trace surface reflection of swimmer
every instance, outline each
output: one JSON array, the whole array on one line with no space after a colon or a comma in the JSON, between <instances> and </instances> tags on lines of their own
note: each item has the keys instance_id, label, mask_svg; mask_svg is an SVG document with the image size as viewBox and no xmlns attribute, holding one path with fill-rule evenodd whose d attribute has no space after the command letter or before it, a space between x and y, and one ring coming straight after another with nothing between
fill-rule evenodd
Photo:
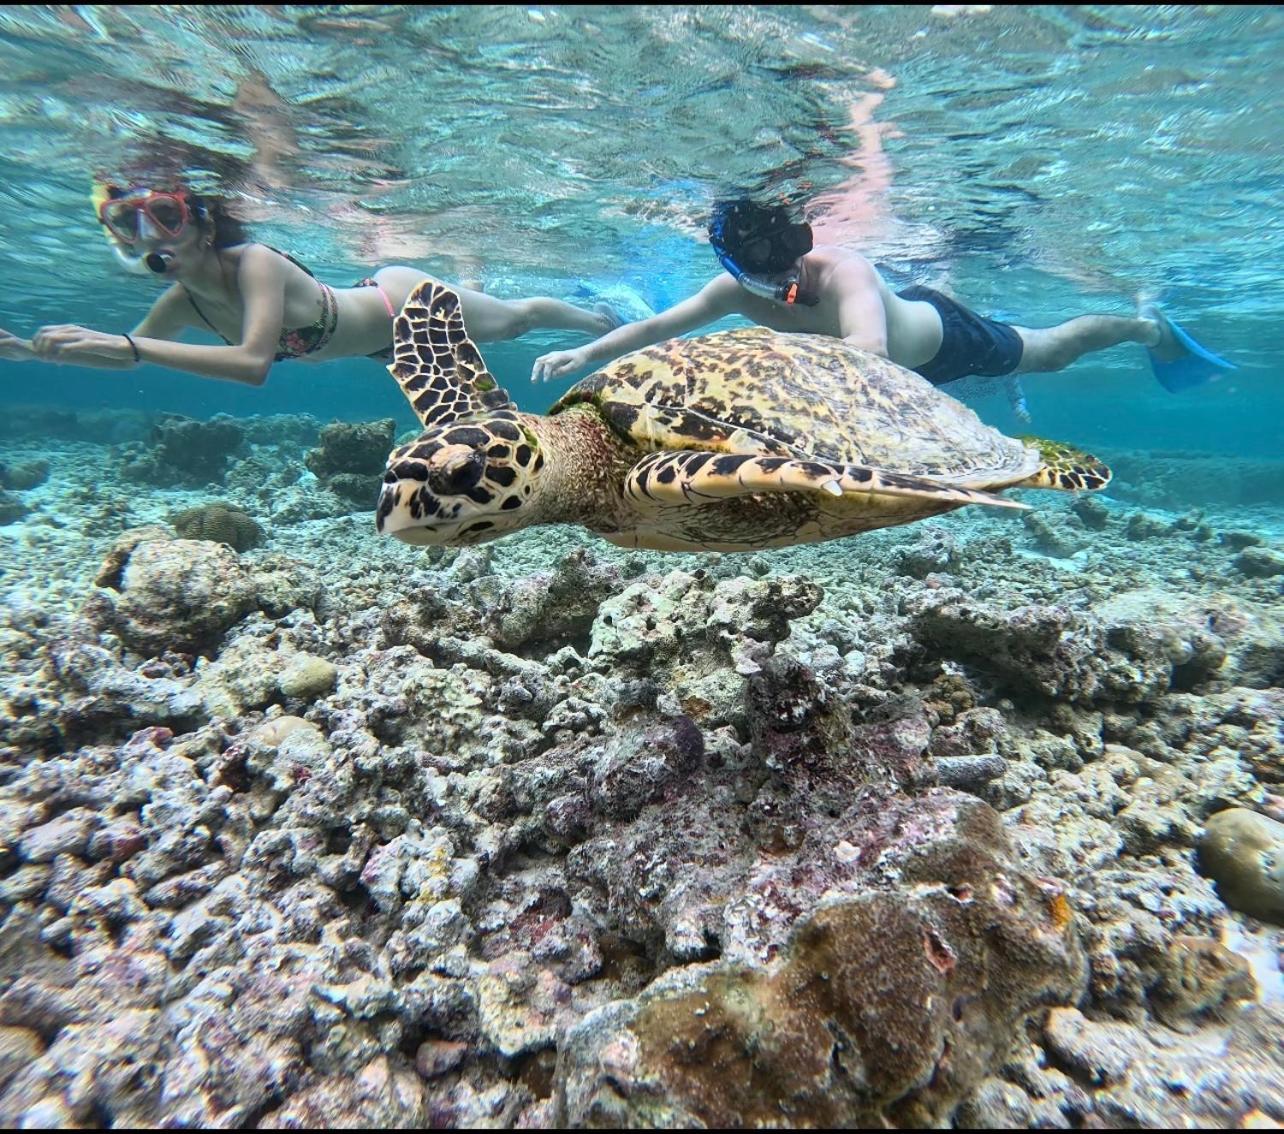
<instances>
[{"instance_id":1,"label":"surface reflection of swimmer","mask_svg":"<svg viewBox=\"0 0 1284 1134\"><path fill-rule=\"evenodd\" d=\"M359 263L417 260L448 262L464 287L483 292L481 266L475 251L475 221L418 212L413 219L364 207L354 195L299 182L298 174L307 156L300 141L300 127L314 138L327 138L324 154L313 157L360 187L362 199L408 184L402 173L377 159L381 149L394 147L394 139L373 137L363 132L357 142L336 137L333 122L305 114L306 109L288 103L260 70L253 69L238 83L229 111L221 112L229 127L239 132L251 151L244 168L222 177L223 182L238 191L237 216L250 223L274 221L306 225L314 220L310 213L293 214L289 202L297 194L312 202L313 209L327 218L327 236L341 247L346 257ZM215 168L230 166L225 155ZM158 153L153 165L165 158ZM351 154L355 144L361 156Z\"/></svg>"},{"instance_id":2,"label":"surface reflection of swimmer","mask_svg":"<svg viewBox=\"0 0 1284 1134\"><path fill-rule=\"evenodd\" d=\"M231 105L232 116L239 124L252 150L250 167L255 180L261 188L279 188L291 185L294 168L301 153L297 133L293 125L290 107L271 85L266 75L254 68L237 85Z\"/></svg>"},{"instance_id":3,"label":"surface reflection of swimmer","mask_svg":"<svg viewBox=\"0 0 1284 1134\"><path fill-rule=\"evenodd\" d=\"M196 194L185 188L158 190L143 186L123 189L99 185L95 197L99 217L122 263L142 273L149 271L171 284L131 333L109 333L75 325L42 326L29 341L0 329L0 358L119 369L147 362L203 376L260 385L276 360L299 359L316 362L366 355L386 362L391 360L392 322L411 290L430 275L411 266L389 265L349 287L330 287L291 256L251 240L220 198ZM504 300L452 284L461 301L464 320L475 342L515 339L539 327L602 335L620 322L605 303L591 311L548 297ZM199 345L175 341L191 326L215 331L226 345Z\"/></svg>"}]
</instances>

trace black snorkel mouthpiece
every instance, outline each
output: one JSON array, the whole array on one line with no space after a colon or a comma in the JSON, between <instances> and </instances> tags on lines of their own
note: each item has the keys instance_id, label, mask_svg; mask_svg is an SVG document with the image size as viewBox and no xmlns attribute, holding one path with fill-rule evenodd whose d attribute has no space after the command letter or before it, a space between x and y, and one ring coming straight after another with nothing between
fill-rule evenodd
<instances>
[{"instance_id":1,"label":"black snorkel mouthpiece","mask_svg":"<svg viewBox=\"0 0 1284 1134\"><path fill-rule=\"evenodd\" d=\"M144 262L147 268L155 274L162 275L167 271L174 258L173 253L166 251L153 251L146 256Z\"/></svg>"}]
</instances>

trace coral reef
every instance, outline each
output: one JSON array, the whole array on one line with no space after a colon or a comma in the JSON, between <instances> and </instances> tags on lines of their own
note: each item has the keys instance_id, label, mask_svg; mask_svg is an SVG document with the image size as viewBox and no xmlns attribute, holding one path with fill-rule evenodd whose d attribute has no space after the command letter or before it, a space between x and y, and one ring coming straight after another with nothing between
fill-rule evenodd
<instances>
[{"instance_id":1,"label":"coral reef","mask_svg":"<svg viewBox=\"0 0 1284 1134\"><path fill-rule=\"evenodd\" d=\"M1111 488L1112 495L1149 507L1166 508L1187 508L1193 503L1204 505L1249 505L1261 502L1278 502L1284 480L1284 461L1242 458L1177 450L1154 450L1142 452L1112 452L1110 462L1115 475Z\"/></svg>"},{"instance_id":2,"label":"coral reef","mask_svg":"<svg viewBox=\"0 0 1284 1134\"><path fill-rule=\"evenodd\" d=\"M1055 698L1074 703L1152 701L1174 686L1204 687L1217 675L1228 655L1225 641L1209 629L1207 611L1173 605L1165 596L1140 591L1095 605L1091 611L1073 611L1063 606L1013 606L986 603L947 587L913 597L914 637L923 647L976 667L990 687L1015 696Z\"/></svg>"},{"instance_id":3,"label":"coral reef","mask_svg":"<svg viewBox=\"0 0 1284 1134\"><path fill-rule=\"evenodd\" d=\"M275 614L316 603L317 585L305 569L293 573L295 578L281 579L278 563L270 559L253 565L245 563L229 545L205 540L174 539L167 530L154 526L126 531L109 550L94 580L99 589L87 601L83 610L91 626L111 630L127 648L141 652L170 650L204 652L215 647L221 635L250 611L259 608Z\"/></svg>"},{"instance_id":4,"label":"coral reef","mask_svg":"<svg viewBox=\"0 0 1284 1134\"><path fill-rule=\"evenodd\" d=\"M118 408L72 410L58 404L6 404L6 412L0 418L0 437L8 441L28 442L33 438L42 438L42 452L35 459L42 459L50 444L56 445L61 442L90 442L96 445L111 445L145 439L155 416L145 411Z\"/></svg>"},{"instance_id":5,"label":"coral reef","mask_svg":"<svg viewBox=\"0 0 1284 1134\"><path fill-rule=\"evenodd\" d=\"M639 1126L731 1127L776 1125L804 1118L809 1126L937 1126L948 1120L963 1097L1007 1055L1022 1020L1040 1005L1073 1001L1086 972L1069 905L1060 889L1025 879L1013 865L995 814L982 802L956 800L940 789L914 802L884 798L849 830L852 872L866 874L859 894L822 900L796 924L775 962L761 969L743 963L685 966L650 985L638 999L599 1007L567 1033L559 1058L558 1119L567 1125L623 1128Z\"/></svg>"},{"instance_id":6,"label":"coral reef","mask_svg":"<svg viewBox=\"0 0 1284 1134\"><path fill-rule=\"evenodd\" d=\"M374 422L357 423L333 422L321 429L319 446L306 454L305 464L327 487L346 500L373 508L380 478L393 443L396 422L390 418Z\"/></svg>"},{"instance_id":7,"label":"coral reef","mask_svg":"<svg viewBox=\"0 0 1284 1134\"><path fill-rule=\"evenodd\" d=\"M202 486L209 483L222 483L230 457L241 450L245 440L244 426L237 420L220 414L205 422L174 414L163 414L158 417L145 444L132 443L123 446L121 474L128 480L165 487L180 485Z\"/></svg>"},{"instance_id":8,"label":"coral reef","mask_svg":"<svg viewBox=\"0 0 1284 1134\"><path fill-rule=\"evenodd\" d=\"M1244 1126L1284 1121L1281 932L1274 922L1284 804L1284 633L1279 576L1236 567L1247 551L1279 553L1279 538L1255 511L1152 515L1110 499L1040 507L1040 523L967 512L855 540L749 556L654 555L615 549L558 527L467 550L417 549L372 539L367 515L346 515L298 466L317 424L245 422L248 454L226 472L228 505L271 519L271 552L175 537L164 518L208 498L201 491L132 492L81 438L54 452L48 481L29 490L37 510L3 529L0 694L0 1122L10 1125L513 1127L576 1125ZM84 459L108 471L91 486L75 470Z\"/></svg>"}]
</instances>

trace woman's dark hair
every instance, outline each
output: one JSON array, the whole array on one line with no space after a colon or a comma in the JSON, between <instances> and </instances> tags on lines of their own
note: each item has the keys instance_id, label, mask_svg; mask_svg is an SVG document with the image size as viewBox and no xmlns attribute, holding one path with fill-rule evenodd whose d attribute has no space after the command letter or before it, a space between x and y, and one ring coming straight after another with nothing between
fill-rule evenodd
<instances>
[{"instance_id":1,"label":"woman's dark hair","mask_svg":"<svg viewBox=\"0 0 1284 1134\"><path fill-rule=\"evenodd\" d=\"M189 199L196 214L199 218L212 224L214 231L213 247L220 249L251 242L252 239L241 220L232 215L225 200L213 195L189 193Z\"/></svg>"}]
</instances>

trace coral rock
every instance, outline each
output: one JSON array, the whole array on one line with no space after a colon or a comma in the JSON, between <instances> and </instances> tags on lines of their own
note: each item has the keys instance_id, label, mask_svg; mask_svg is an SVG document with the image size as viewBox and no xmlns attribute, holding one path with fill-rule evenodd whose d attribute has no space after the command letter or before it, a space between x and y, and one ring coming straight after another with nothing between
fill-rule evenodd
<instances>
[{"instance_id":1,"label":"coral rock","mask_svg":"<svg viewBox=\"0 0 1284 1134\"><path fill-rule=\"evenodd\" d=\"M261 1128L304 1128L323 1129L344 1128L403 1129L422 1128L428 1125L424 1111L423 1083L412 1070L392 1063L386 1056L379 1056L353 1076L349 1074L336 1075L316 1082L293 1094L286 1105L266 1116L259 1124Z\"/></svg>"},{"instance_id":2,"label":"coral rock","mask_svg":"<svg viewBox=\"0 0 1284 1134\"><path fill-rule=\"evenodd\" d=\"M1284 553L1271 548L1252 546L1244 549L1235 559L1235 565L1240 572L1249 578L1264 578L1284 574Z\"/></svg>"},{"instance_id":3,"label":"coral rock","mask_svg":"<svg viewBox=\"0 0 1284 1134\"><path fill-rule=\"evenodd\" d=\"M9 1083L19 1071L24 1069L42 1053L43 1045L38 1034L24 1027L0 1027L0 1094L2 1094Z\"/></svg>"},{"instance_id":4,"label":"coral rock","mask_svg":"<svg viewBox=\"0 0 1284 1134\"><path fill-rule=\"evenodd\" d=\"M278 687L283 695L311 700L332 690L337 679L337 670L334 664L322 658L300 653L291 657L279 674Z\"/></svg>"},{"instance_id":5,"label":"coral rock","mask_svg":"<svg viewBox=\"0 0 1284 1134\"><path fill-rule=\"evenodd\" d=\"M1111 511L1098 497L1084 494L1078 496L1070 503L1070 510L1081 520L1085 527L1091 530L1098 531L1106 529Z\"/></svg>"},{"instance_id":6,"label":"coral rock","mask_svg":"<svg viewBox=\"0 0 1284 1134\"><path fill-rule=\"evenodd\" d=\"M1174 938L1166 953L1160 982L1152 994L1151 1001L1157 1016L1171 1027L1186 1030L1195 1022L1209 1017L1220 1020L1227 1019L1237 1001L1255 998L1256 986L1249 961L1212 938L1180 934Z\"/></svg>"},{"instance_id":7,"label":"coral rock","mask_svg":"<svg viewBox=\"0 0 1284 1134\"><path fill-rule=\"evenodd\" d=\"M1171 527L1163 521L1144 512L1138 512L1130 515L1125 528L1125 534L1128 539L1137 541L1163 537L1169 533Z\"/></svg>"},{"instance_id":8,"label":"coral rock","mask_svg":"<svg viewBox=\"0 0 1284 1134\"><path fill-rule=\"evenodd\" d=\"M42 458L10 466L0 465L0 488L19 490L25 490L37 487L48 479L50 471L50 463Z\"/></svg>"},{"instance_id":9,"label":"coral rock","mask_svg":"<svg viewBox=\"0 0 1284 1134\"><path fill-rule=\"evenodd\" d=\"M24 834L18 845L19 856L27 862L41 863L50 861L63 853L82 854L89 843L90 837L101 822L100 816L85 808L76 808L40 826L31 828Z\"/></svg>"},{"instance_id":10,"label":"coral rock","mask_svg":"<svg viewBox=\"0 0 1284 1134\"><path fill-rule=\"evenodd\" d=\"M383 472L388 454L392 447L395 431L395 420L388 418L373 422L355 423L334 422L321 429L319 447L309 452L305 458L306 467L323 481L340 473L354 474L377 482Z\"/></svg>"},{"instance_id":11,"label":"coral rock","mask_svg":"<svg viewBox=\"0 0 1284 1134\"><path fill-rule=\"evenodd\" d=\"M21 519L30 513L31 509L16 494L0 489L0 526L8 525Z\"/></svg>"},{"instance_id":12,"label":"coral rock","mask_svg":"<svg viewBox=\"0 0 1284 1134\"><path fill-rule=\"evenodd\" d=\"M1037 549L1045 554L1058 558L1069 558L1088 544L1080 535L1070 530L1061 516L1060 522L1055 522L1047 517L1036 512L1030 512L1024 516L1023 521L1026 528L1030 533Z\"/></svg>"},{"instance_id":13,"label":"coral rock","mask_svg":"<svg viewBox=\"0 0 1284 1134\"><path fill-rule=\"evenodd\" d=\"M145 540L132 547L120 576L121 594L103 614L128 647L145 652L158 654L168 649L196 652L213 647L221 636L254 606L255 590L252 574L242 565L236 553L222 544L184 540ZM109 573L106 564L100 578Z\"/></svg>"},{"instance_id":14,"label":"coral rock","mask_svg":"<svg viewBox=\"0 0 1284 1134\"><path fill-rule=\"evenodd\" d=\"M1016 899L1013 880L998 871L974 886L920 885L912 892L882 892L826 902L799 922L780 960L764 969L726 963L673 969L634 1000L612 1003L590 1014L568 1032L559 1057L559 1121L578 1126L875 1126L944 1126L963 1097L1002 1061L1023 1019L1041 1004L1072 999L1081 983L1082 957L1067 921L1051 906Z\"/></svg>"},{"instance_id":15,"label":"coral rock","mask_svg":"<svg viewBox=\"0 0 1284 1134\"><path fill-rule=\"evenodd\" d=\"M127 478L161 486L191 484L222 483L228 459L242 448L245 436L243 424L225 415L218 415L207 421L200 421L173 414L163 414L152 429L147 448L131 447L122 471Z\"/></svg>"},{"instance_id":16,"label":"coral rock","mask_svg":"<svg viewBox=\"0 0 1284 1134\"><path fill-rule=\"evenodd\" d=\"M456 1069L463 1061L468 1051L468 1045L463 1042L433 1039L421 1044L416 1054L416 1069L423 1078L428 1079L438 1078Z\"/></svg>"}]
</instances>

